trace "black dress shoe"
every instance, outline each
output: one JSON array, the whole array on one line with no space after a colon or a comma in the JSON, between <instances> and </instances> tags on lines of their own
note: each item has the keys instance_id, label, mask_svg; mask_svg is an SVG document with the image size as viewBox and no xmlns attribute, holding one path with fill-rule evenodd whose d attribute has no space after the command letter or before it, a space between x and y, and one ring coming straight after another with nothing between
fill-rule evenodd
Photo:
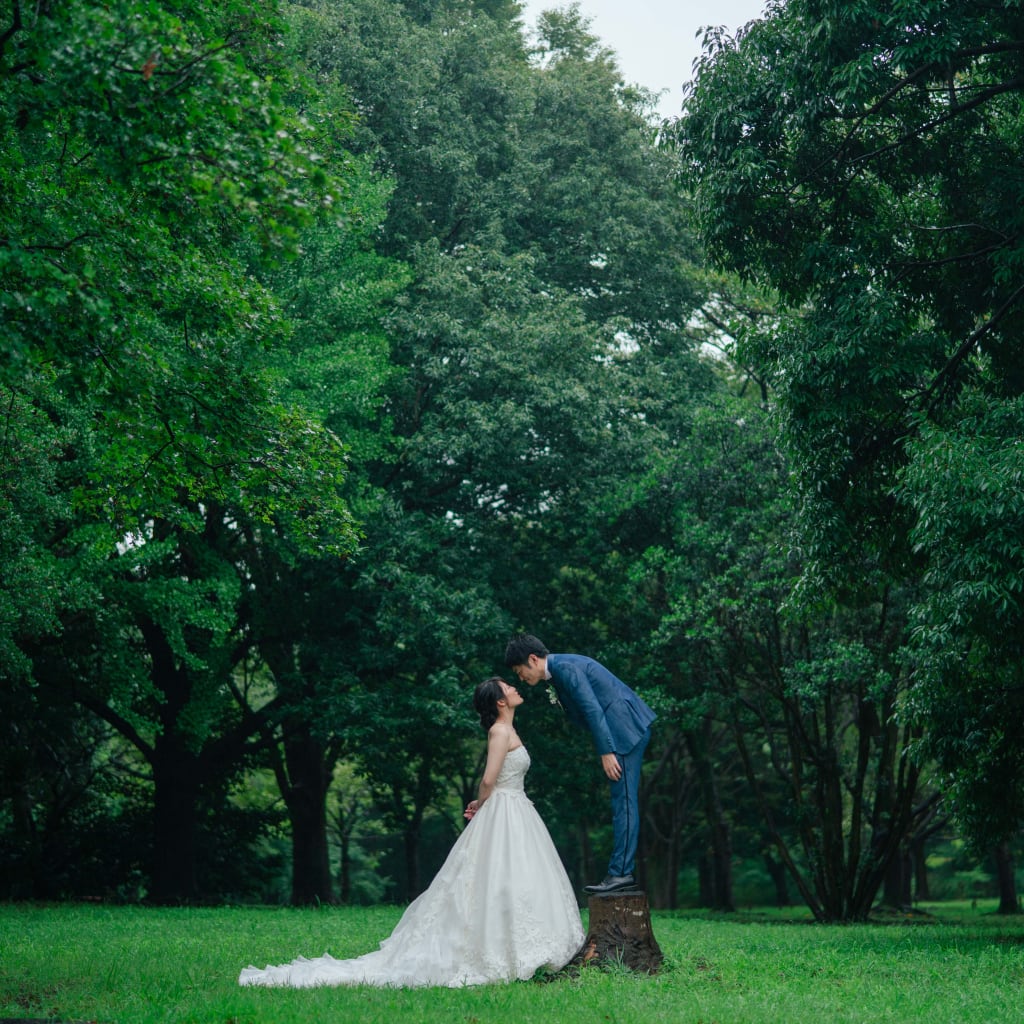
<instances>
[{"instance_id":1,"label":"black dress shoe","mask_svg":"<svg viewBox=\"0 0 1024 1024\"><path fill-rule=\"evenodd\" d=\"M592 895L603 895L637 888L634 875L630 874L623 876L608 876L600 883L583 887L585 892Z\"/></svg>"}]
</instances>

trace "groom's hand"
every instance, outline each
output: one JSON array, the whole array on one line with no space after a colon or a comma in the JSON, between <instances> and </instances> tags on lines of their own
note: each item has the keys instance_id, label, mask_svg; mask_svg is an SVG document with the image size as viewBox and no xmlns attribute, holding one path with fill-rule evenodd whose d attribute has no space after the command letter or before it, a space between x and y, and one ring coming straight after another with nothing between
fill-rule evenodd
<instances>
[{"instance_id":1,"label":"groom's hand","mask_svg":"<svg viewBox=\"0 0 1024 1024\"><path fill-rule=\"evenodd\" d=\"M618 781L622 775L622 768L614 752L601 755L601 761L603 769L607 777L612 781Z\"/></svg>"}]
</instances>

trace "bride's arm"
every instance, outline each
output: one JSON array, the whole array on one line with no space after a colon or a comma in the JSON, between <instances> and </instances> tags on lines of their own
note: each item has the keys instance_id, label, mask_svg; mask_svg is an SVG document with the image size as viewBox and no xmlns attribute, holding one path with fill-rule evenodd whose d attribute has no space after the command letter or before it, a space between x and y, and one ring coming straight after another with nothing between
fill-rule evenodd
<instances>
[{"instance_id":1,"label":"bride's arm","mask_svg":"<svg viewBox=\"0 0 1024 1024\"><path fill-rule=\"evenodd\" d=\"M478 797L467 806L464 816L468 819L472 818L493 791L497 778L509 749L512 737L512 728L501 723L495 723L488 732L488 748L485 768L478 790Z\"/></svg>"}]
</instances>

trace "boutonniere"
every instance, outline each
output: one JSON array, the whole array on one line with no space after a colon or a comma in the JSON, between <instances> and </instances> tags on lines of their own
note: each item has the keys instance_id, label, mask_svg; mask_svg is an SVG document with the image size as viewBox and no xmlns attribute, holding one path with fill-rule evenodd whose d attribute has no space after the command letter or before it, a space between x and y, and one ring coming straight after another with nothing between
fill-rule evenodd
<instances>
[{"instance_id":1,"label":"boutonniere","mask_svg":"<svg viewBox=\"0 0 1024 1024\"><path fill-rule=\"evenodd\" d=\"M550 703L555 706L560 706L561 703L553 686L549 686L547 693Z\"/></svg>"}]
</instances>

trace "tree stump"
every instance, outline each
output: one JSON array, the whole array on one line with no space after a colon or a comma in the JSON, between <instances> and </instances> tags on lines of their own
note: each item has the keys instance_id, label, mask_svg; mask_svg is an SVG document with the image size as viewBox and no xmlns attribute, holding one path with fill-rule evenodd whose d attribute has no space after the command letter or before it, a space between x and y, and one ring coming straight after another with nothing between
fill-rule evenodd
<instances>
[{"instance_id":1,"label":"tree stump","mask_svg":"<svg viewBox=\"0 0 1024 1024\"><path fill-rule=\"evenodd\" d=\"M583 946L572 962L575 965L622 965L631 970L652 974L658 972L663 960L663 954L653 934L647 897L644 892L635 891L590 896L588 901L589 913L589 930Z\"/></svg>"}]
</instances>

